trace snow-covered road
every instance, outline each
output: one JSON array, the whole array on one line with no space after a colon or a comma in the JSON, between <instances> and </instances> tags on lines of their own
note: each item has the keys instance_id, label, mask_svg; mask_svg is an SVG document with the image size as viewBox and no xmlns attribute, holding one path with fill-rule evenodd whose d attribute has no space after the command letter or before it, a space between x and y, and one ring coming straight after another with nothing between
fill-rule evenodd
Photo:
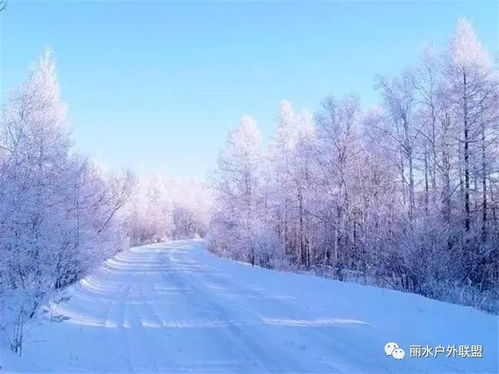
<instances>
[{"instance_id":1,"label":"snow-covered road","mask_svg":"<svg viewBox=\"0 0 499 374\"><path fill-rule=\"evenodd\" d=\"M313 277L267 270L218 258L207 253L197 241L177 241L168 243L133 248L107 261L103 267L68 290L71 299L54 307L52 313L59 313L69 318L62 322L45 321L29 330L20 369L45 371L128 372L251 372L342 372L346 373L369 372L498 372L498 355L497 344L498 318L472 309L429 300L420 296ZM465 345L480 344L484 346L484 358L409 358L409 344L434 345ZM387 341L395 341L406 350L406 359L399 361L384 355L383 348Z\"/></svg>"}]
</instances>

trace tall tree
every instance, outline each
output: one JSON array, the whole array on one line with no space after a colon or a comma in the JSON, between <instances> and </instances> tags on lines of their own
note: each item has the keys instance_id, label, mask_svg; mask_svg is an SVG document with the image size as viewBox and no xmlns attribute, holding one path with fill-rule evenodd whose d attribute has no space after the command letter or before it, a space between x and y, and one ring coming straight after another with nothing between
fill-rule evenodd
<instances>
[{"instance_id":1,"label":"tall tree","mask_svg":"<svg viewBox=\"0 0 499 374\"><path fill-rule=\"evenodd\" d=\"M255 264L255 234L259 227L259 207L261 202L260 189L261 137L260 132L255 120L248 116L243 116L237 129L233 130L229 136L225 148L220 154L215 184L216 196L219 206L217 218L220 225L224 225L228 230L227 246L236 246L241 253L237 254L248 260L251 264Z\"/></svg>"},{"instance_id":2,"label":"tall tree","mask_svg":"<svg viewBox=\"0 0 499 374\"><path fill-rule=\"evenodd\" d=\"M487 110L497 104L490 61L487 53L478 39L470 23L464 19L460 19L451 41L449 52L449 60L447 70L447 78L449 94L453 105L455 120L461 134L459 138L461 144L463 179L463 208L465 230L470 231L472 217L471 184L472 180L474 148L478 145L482 150L482 188L483 192L482 211L482 226L484 231L486 230L487 210L487 192L486 128L488 124L493 123L486 118Z\"/></svg>"},{"instance_id":3,"label":"tall tree","mask_svg":"<svg viewBox=\"0 0 499 374\"><path fill-rule=\"evenodd\" d=\"M9 317L2 321L9 336L12 349L19 353L22 349L23 332L25 323L34 317L43 300L55 288L59 288L75 281L91 267L106 257L123 248L125 240L122 234L120 217L117 213L127 199L129 182L127 177L106 177L89 162L72 151L65 106L60 98L55 66L51 51L47 50L27 79L9 98L3 111L0 133L0 294L4 294L2 300L8 303Z\"/></svg>"}]
</instances>

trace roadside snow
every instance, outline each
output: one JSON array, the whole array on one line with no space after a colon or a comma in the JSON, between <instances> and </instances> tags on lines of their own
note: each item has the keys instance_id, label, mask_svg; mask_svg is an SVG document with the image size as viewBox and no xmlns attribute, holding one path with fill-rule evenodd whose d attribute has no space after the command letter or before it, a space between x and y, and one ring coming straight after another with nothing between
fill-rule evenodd
<instances>
[{"instance_id":1,"label":"roadside snow","mask_svg":"<svg viewBox=\"0 0 499 374\"><path fill-rule=\"evenodd\" d=\"M84 372L301 372L346 373L415 372L452 373L456 372L499 373L498 328L499 318L474 309L431 300L417 295L325 279L312 276L273 271L218 258L207 253L197 241L177 241L168 243L132 248L107 261L99 270L68 290L71 299L65 303L54 305L43 321L30 329L21 359L2 349L0 357L0 372L33 371ZM485 358L409 358L410 344L437 346L482 344ZM393 341L407 351L405 359L397 360L385 355L384 344ZM49 314L61 314L70 318L61 322L50 322Z\"/></svg>"}]
</instances>

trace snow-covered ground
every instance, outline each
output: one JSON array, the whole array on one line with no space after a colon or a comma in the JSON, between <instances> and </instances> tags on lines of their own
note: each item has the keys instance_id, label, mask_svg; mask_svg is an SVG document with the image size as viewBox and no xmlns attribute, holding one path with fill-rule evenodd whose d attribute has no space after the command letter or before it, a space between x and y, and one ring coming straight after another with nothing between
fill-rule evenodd
<instances>
[{"instance_id":1,"label":"snow-covered ground","mask_svg":"<svg viewBox=\"0 0 499 374\"><path fill-rule=\"evenodd\" d=\"M62 322L52 322L47 319L30 329L26 340L23 357L19 359L3 349L0 364L4 371L83 372L247 372L251 373L272 372L382 373L429 372L439 373L458 372L499 373L498 317L469 308L430 300L416 295L324 279L312 276L272 271L218 258L208 253L196 241L177 241L133 248L109 260L99 270L68 290L72 299L59 305L55 311L70 318ZM409 344L431 345L484 345L484 358L409 358ZM384 354L384 344L391 340L406 350L406 358L398 361Z\"/></svg>"}]
</instances>

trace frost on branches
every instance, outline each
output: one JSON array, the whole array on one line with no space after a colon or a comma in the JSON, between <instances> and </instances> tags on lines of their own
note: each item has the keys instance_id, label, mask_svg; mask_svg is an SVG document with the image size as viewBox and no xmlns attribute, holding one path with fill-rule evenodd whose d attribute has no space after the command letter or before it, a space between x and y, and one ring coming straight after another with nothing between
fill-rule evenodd
<instances>
[{"instance_id":1,"label":"frost on branches","mask_svg":"<svg viewBox=\"0 0 499 374\"><path fill-rule=\"evenodd\" d=\"M429 44L424 49L420 61L397 76L378 78L376 83L381 105L373 108L362 108L357 97L325 98L313 119L306 111L296 112L288 101L282 102L274 135L268 147L262 146L256 121L244 116L239 127L230 134L225 148L221 153L215 180L216 205L208 236L210 249L216 253L263 266L311 270L337 278L369 283L417 293L434 298L471 305L496 312L499 295L499 118L499 90L497 73L468 20L460 19L445 53L438 52Z\"/></svg>"},{"instance_id":2,"label":"frost on branches","mask_svg":"<svg viewBox=\"0 0 499 374\"><path fill-rule=\"evenodd\" d=\"M142 176L138 178L137 182L134 186L124 214L126 230L132 245L163 241L171 239L180 239L200 237L204 237L209 222L212 206L212 191L206 183L199 181L187 181L170 178L162 174L157 174L153 176Z\"/></svg>"},{"instance_id":3,"label":"frost on branches","mask_svg":"<svg viewBox=\"0 0 499 374\"><path fill-rule=\"evenodd\" d=\"M25 322L35 317L38 309L50 293L75 281L94 265L125 247L126 241L119 212L129 193L130 177L106 175L85 158L72 151L65 106L60 100L54 62L50 51L47 51L22 85L11 94L3 110L0 127L0 299L2 336L6 337L13 350L21 354Z\"/></svg>"}]
</instances>

